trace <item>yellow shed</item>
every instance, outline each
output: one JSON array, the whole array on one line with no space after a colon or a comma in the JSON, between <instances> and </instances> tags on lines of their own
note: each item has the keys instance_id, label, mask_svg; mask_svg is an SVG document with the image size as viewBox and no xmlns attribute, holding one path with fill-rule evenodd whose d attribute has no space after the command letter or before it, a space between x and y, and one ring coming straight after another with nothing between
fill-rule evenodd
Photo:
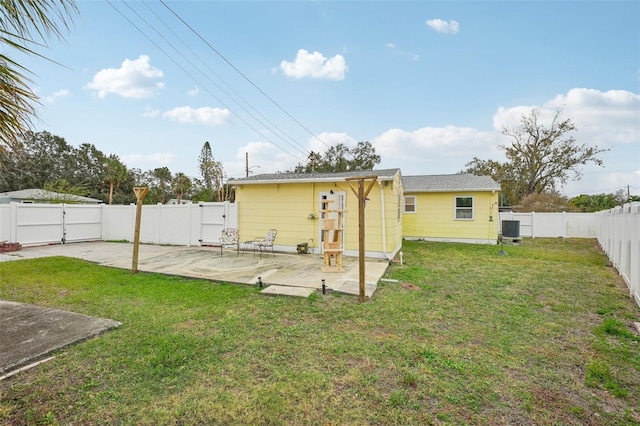
<instances>
[{"instance_id":1,"label":"yellow shed","mask_svg":"<svg viewBox=\"0 0 640 426\"><path fill-rule=\"evenodd\" d=\"M235 188L235 197L238 207L238 226L241 242L265 236L268 230L277 229L277 235L274 246L275 251L296 252L298 244L307 243L311 252L320 254L324 235L322 231L323 219L340 217L340 222L343 229L339 238L340 247L346 256L357 256L359 244L358 201L346 178L362 176L375 176L375 183L367 197L365 209L365 249L367 257L391 260L402 246L402 225L403 185L400 169L388 169L337 173L284 173L256 175L231 181ZM357 183L350 182L355 187Z\"/></svg>"},{"instance_id":2,"label":"yellow shed","mask_svg":"<svg viewBox=\"0 0 640 426\"><path fill-rule=\"evenodd\" d=\"M403 237L408 240L415 239L438 241L486 244L497 244L499 230L498 201L500 187L490 176L478 176L471 174L451 174L443 175L403 176L404 190L403 217Z\"/></svg>"}]
</instances>

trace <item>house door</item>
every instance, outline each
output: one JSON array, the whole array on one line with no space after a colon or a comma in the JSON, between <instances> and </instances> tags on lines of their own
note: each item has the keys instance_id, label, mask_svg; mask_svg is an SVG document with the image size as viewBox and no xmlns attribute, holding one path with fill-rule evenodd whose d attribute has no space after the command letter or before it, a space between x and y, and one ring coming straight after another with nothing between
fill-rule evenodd
<instances>
[{"instance_id":1,"label":"house door","mask_svg":"<svg viewBox=\"0 0 640 426\"><path fill-rule=\"evenodd\" d=\"M345 230L345 215L344 213L346 197L346 192L342 191L331 191L327 192L319 192L319 205L318 209L320 214L318 224L318 238L320 251L322 250L325 234L322 230L323 223L323 219L334 219L336 224L340 224L341 229ZM340 248L344 250L344 231L337 233L331 231L328 236L331 241L335 241L335 237L340 243Z\"/></svg>"}]
</instances>

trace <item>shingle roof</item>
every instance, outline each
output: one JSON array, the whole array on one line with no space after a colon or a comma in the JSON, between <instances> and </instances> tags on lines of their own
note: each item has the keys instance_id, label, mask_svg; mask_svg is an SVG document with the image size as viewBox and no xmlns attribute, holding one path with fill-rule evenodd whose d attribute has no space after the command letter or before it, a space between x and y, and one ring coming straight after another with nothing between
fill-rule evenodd
<instances>
[{"instance_id":1,"label":"shingle roof","mask_svg":"<svg viewBox=\"0 0 640 426\"><path fill-rule=\"evenodd\" d=\"M229 182L233 184L250 184L273 183L289 182L293 183L318 182L327 182L344 181L346 177L369 176L375 176L380 180L392 180L396 174L401 170L396 168L394 169L374 170L370 170L346 172L324 173L288 173L260 174L243 178L230 179Z\"/></svg>"},{"instance_id":2,"label":"shingle roof","mask_svg":"<svg viewBox=\"0 0 640 426\"><path fill-rule=\"evenodd\" d=\"M35 200L58 199L62 198L78 202L93 203L102 203L102 201L97 199L69 194L62 194L50 191L39 189L25 189L22 190L0 193L0 198L8 198L16 200Z\"/></svg>"},{"instance_id":3,"label":"shingle roof","mask_svg":"<svg viewBox=\"0 0 640 426\"><path fill-rule=\"evenodd\" d=\"M500 191L500 186L489 176L480 176L468 174L427 175L413 176L402 176L403 184L405 192L438 192L461 191Z\"/></svg>"}]
</instances>

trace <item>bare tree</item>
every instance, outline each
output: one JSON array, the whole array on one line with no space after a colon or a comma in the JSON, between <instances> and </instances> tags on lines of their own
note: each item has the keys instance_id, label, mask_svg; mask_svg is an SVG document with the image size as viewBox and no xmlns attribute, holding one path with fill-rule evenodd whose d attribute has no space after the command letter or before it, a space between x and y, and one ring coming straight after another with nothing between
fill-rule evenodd
<instances>
[{"instance_id":1,"label":"bare tree","mask_svg":"<svg viewBox=\"0 0 640 426\"><path fill-rule=\"evenodd\" d=\"M570 119L562 119L562 109L557 109L549 125L540 122L540 108L533 108L530 112L521 117L520 125L515 127L504 127L502 133L512 139L512 144L499 146L508 160L504 163L476 158L466 164L468 172L491 175L497 181L508 181L512 197L511 202L515 203L527 194L548 192L556 190L558 184L564 184L569 180L579 180L582 176L581 167L590 162L602 166L602 161L597 155L609 150L577 143L571 133L578 129Z\"/></svg>"}]
</instances>

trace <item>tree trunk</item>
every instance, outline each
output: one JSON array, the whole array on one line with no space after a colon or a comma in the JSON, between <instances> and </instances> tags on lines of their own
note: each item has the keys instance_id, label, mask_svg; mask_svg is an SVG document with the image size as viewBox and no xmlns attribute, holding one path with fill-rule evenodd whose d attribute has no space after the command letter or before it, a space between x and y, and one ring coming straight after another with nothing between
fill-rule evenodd
<instances>
[{"instance_id":1,"label":"tree trunk","mask_svg":"<svg viewBox=\"0 0 640 426\"><path fill-rule=\"evenodd\" d=\"M110 182L109 197L109 205L112 205L113 201L113 197L114 183L112 182Z\"/></svg>"}]
</instances>

